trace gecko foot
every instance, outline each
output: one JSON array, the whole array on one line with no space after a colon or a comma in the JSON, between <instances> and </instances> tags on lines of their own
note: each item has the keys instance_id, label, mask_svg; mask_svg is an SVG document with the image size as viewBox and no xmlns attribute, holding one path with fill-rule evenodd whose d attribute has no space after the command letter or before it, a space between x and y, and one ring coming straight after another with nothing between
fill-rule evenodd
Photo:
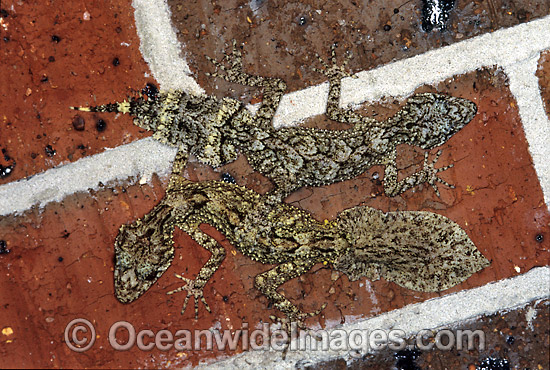
<instances>
[{"instance_id":1,"label":"gecko foot","mask_svg":"<svg viewBox=\"0 0 550 370\"><path fill-rule=\"evenodd\" d=\"M326 307L328 303L324 303L319 309L313 312L306 313L299 311L295 313L289 314L284 318L277 317L273 315L270 316L270 319L281 324L281 328L286 332L290 339L292 333L297 329L301 329L311 333L305 324L305 319L319 315ZM313 332L312 336L318 339L316 335Z\"/></svg>"},{"instance_id":2,"label":"gecko foot","mask_svg":"<svg viewBox=\"0 0 550 370\"><path fill-rule=\"evenodd\" d=\"M337 46L336 43L331 46L331 55L329 58L328 63L326 62L317 54L315 55L323 67L323 69L313 67L313 70L322 74L326 76L330 79L341 79L345 77L351 77L358 78L350 73L346 69L347 64L351 58L351 54L348 54L342 65L338 65L336 61L335 50Z\"/></svg>"},{"instance_id":3,"label":"gecko foot","mask_svg":"<svg viewBox=\"0 0 550 370\"><path fill-rule=\"evenodd\" d=\"M439 168L435 168L434 166L443 151L439 150L436 154L435 158L430 162L428 160L428 152L425 152L424 164L424 168L422 170L425 174L426 178L426 182L431 185L435 192L438 197L441 197L437 186L437 182L441 183L451 188L455 188L455 186L449 183L437 176L438 173L446 170L453 167L453 164L443 167Z\"/></svg>"},{"instance_id":4,"label":"gecko foot","mask_svg":"<svg viewBox=\"0 0 550 370\"><path fill-rule=\"evenodd\" d=\"M233 38L232 43L232 49L231 53L224 56L220 62L208 56L205 57L218 69L219 69L225 72L222 74L216 72L212 73L206 73L206 75L217 78L221 78L229 82L236 83L247 86L265 86L269 79L264 77L251 75L243 71L242 58L242 53L238 48L235 40ZM284 87L287 86L283 83Z\"/></svg>"},{"instance_id":5,"label":"gecko foot","mask_svg":"<svg viewBox=\"0 0 550 370\"><path fill-rule=\"evenodd\" d=\"M188 279L178 274L175 274L176 277L184 281L186 284L178 288L166 293L169 295L183 291L187 291L187 295L184 302L181 312L182 315L185 311L190 298L194 296L195 310L195 319L199 318L198 317L198 304L199 300L204 304L208 312L212 312L208 305L203 295L203 290L204 286L198 286L197 280Z\"/></svg>"},{"instance_id":6,"label":"gecko foot","mask_svg":"<svg viewBox=\"0 0 550 370\"><path fill-rule=\"evenodd\" d=\"M211 62L217 68L222 70L226 72L226 74L210 73L206 72L206 76L219 77L226 80L230 82L240 82L238 76L243 74L242 69L242 55L236 44L236 40L232 40L232 49L231 54L225 54L221 61L218 61L206 55L207 60ZM223 64L226 63L230 65L230 67L227 67Z\"/></svg>"}]
</instances>

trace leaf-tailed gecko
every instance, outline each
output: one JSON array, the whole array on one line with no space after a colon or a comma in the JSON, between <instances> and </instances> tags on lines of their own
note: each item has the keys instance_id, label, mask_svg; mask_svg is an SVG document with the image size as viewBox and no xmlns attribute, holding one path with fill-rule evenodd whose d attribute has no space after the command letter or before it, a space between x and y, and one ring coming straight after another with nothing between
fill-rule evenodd
<instances>
[{"instance_id":1,"label":"leaf-tailed gecko","mask_svg":"<svg viewBox=\"0 0 550 370\"><path fill-rule=\"evenodd\" d=\"M465 280L471 275L489 265L489 261L479 252L464 230L457 224L444 216L424 211L383 212L367 206L359 206L342 211L334 221L318 222L309 213L283 202L273 202L269 195L262 195L239 185L221 181L193 182L182 176L188 154L180 150L173 165L173 172L165 197L152 211L132 224L122 226L115 242L115 295L122 303L130 303L147 291L169 267L174 257L173 233L176 226L190 235L192 239L212 254L194 279L176 275L186 283L168 294L183 292L187 295L183 305L182 314L191 298L195 299L195 316L197 316L199 300L211 311L203 295L204 287L222 263L226 254L225 250L215 239L198 228L203 223L211 225L223 234L238 251L255 261L277 266L255 277L254 284L276 308L287 316L286 325L293 321L303 328L303 320L319 312L305 313L277 290L282 284L307 272L317 263L327 263L353 280L365 277L371 280L382 278L410 289L422 291L438 291L447 289Z\"/></svg>"},{"instance_id":2,"label":"leaf-tailed gecko","mask_svg":"<svg viewBox=\"0 0 550 370\"><path fill-rule=\"evenodd\" d=\"M189 94L183 91L166 91L121 102L91 107L72 107L80 111L128 113L133 116L135 125L154 132L153 137L163 143L177 147L181 151L194 154L201 162L217 167L236 159L239 152L244 153L252 167L273 181L275 188L271 193L278 201L299 187L326 185L356 177L374 165L385 165L384 188L387 196L395 196L419 184L426 183L431 184L438 195L437 182L453 187L437 175L453 165L438 168L434 166L441 152L437 153L433 161L428 161L428 151L444 143L473 119L477 109L476 105L467 99L430 93L418 94L409 98L405 106L393 116L381 122L339 107L341 79L349 75L343 67L336 64L334 46L328 63L321 61L324 68L320 71L328 77L330 85L326 114L330 119L354 125L346 130L327 130L301 127L273 128L272 120L287 85L281 79L249 75L243 71L241 52L233 41L233 51L220 62L210 59L224 74L211 74L231 82L263 88L263 102L254 116L240 101L230 98L218 99L212 96ZM400 144L414 145L426 150L423 169L399 181L396 164L397 148Z\"/></svg>"}]
</instances>

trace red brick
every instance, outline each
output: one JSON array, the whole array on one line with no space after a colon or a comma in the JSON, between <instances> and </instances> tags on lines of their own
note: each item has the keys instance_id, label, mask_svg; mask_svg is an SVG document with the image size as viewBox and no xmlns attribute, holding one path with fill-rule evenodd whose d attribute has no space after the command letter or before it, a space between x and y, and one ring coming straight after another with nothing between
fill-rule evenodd
<instances>
[{"instance_id":1,"label":"red brick","mask_svg":"<svg viewBox=\"0 0 550 370\"><path fill-rule=\"evenodd\" d=\"M134 25L133 9L128 1L111 1L107 7L104 3L63 2L62 6L40 1L13 4L14 9L3 3L8 16L2 19L7 28L2 34L0 57L3 66L0 70L0 78L3 82L0 91L0 148L16 161L16 166L10 175L0 180L0 184L26 177L63 163L74 161L82 157L100 152L109 147L114 147L148 135L132 124L129 117L101 116L107 123L106 129L100 133L96 129L96 122L99 116L92 114L80 114L85 121L85 131L75 131L72 122L77 113L68 106L92 105L122 99L139 91L151 79L143 76L149 71L139 52L139 42ZM50 151L51 156L45 152L48 145L56 152ZM119 65L114 67L113 58L118 58ZM85 12L89 13L89 20L83 20Z\"/></svg>"},{"instance_id":2,"label":"red brick","mask_svg":"<svg viewBox=\"0 0 550 370\"><path fill-rule=\"evenodd\" d=\"M281 316L253 286L253 277L271 267L255 263L238 253L229 253L222 266L205 288L205 297L213 311L209 313L200 305L199 319L195 321L192 305L180 316L184 296L164 294L181 285L174 272L193 277L208 257L207 253L184 233L178 232L176 238L176 257L171 267L147 293L128 306L116 302L113 289L113 242L120 225L134 220L146 213L162 198L165 184L155 179L152 186L109 186L95 193L75 195L58 204L49 205L42 212L34 211L24 216L3 218L0 222L0 234L7 242L11 253L0 256L1 269L5 274L5 287L1 293L0 327L12 327L14 333L0 351L8 363L27 366L92 367L113 367L178 366L221 355L207 350L185 353L179 358L175 352L142 352L136 349L116 354L107 341L108 328L116 321L125 320L135 325L136 330L187 329L240 329L244 321L254 328L258 323L270 322L269 315ZM506 86L506 77L496 69L476 71L442 83L435 87L422 87L418 91L438 91L472 99L478 104L479 112L475 119L444 146L440 165L455 163L455 167L445 172L443 177L456 185L456 189L441 188L440 200L428 186L392 199L385 197L380 187L373 183L372 176L375 171L383 176L383 168L374 168L358 178L326 187L301 189L286 200L311 212L317 219L332 218L343 209L362 203L385 210L422 209L446 215L463 227L481 252L492 261L492 265L461 284L444 292L428 294L408 290L384 281L352 283L344 276L333 282L331 270L319 265L303 276L284 285L280 290L306 311L316 310L325 302L329 304L320 317L308 319L307 325L334 325L354 317L369 317L434 297L482 285L500 279L526 272L534 266L547 265L549 260L548 225L550 218L528 151L515 103ZM221 172L229 171L239 182L263 193L271 187L264 178L252 172L243 158L215 172L206 166L194 164L189 169L191 180L219 179ZM63 331L68 321L81 316L93 321L100 336L95 345L85 356L71 353L62 340ZM422 153L409 149L403 151L401 165L404 169L412 162L421 163ZM399 108L391 102L377 107L363 109L386 115ZM207 225L203 229L210 233L229 250L233 250L223 236ZM38 351L37 355L20 360L21 354ZM545 237L542 243L535 242L535 236L540 233Z\"/></svg>"},{"instance_id":3,"label":"red brick","mask_svg":"<svg viewBox=\"0 0 550 370\"><path fill-rule=\"evenodd\" d=\"M0 296L0 328L12 328L13 334L1 336L0 354L8 366L49 367L175 367L222 355L206 351L189 352L179 356L174 352L113 351L106 339L109 326L124 319L139 329L207 329L219 322L221 329L240 329L243 321L253 326L281 313L269 308L267 300L253 288L253 276L270 268L251 261L238 253L230 253L204 291L213 312L209 314L201 305L199 320L195 321L192 306L181 316L182 295L168 296L164 293L179 286L174 272L193 277L209 255L181 231L176 235L177 255L170 269L145 295L130 305L121 305L113 295L113 243L121 224L132 222L146 213L163 198L165 183L155 178L151 185L109 185L95 193L71 195L60 204L50 204L43 210L0 219L0 239L6 240L11 253L0 255L0 268L5 277ZM317 309L324 302L330 303L320 317L308 320L308 325L341 323L353 316L368 317L413 303L512 276L549 263L550 218L530 156L514 100L506 85L506 78L499 70L484 69L446 81L434 87L424 86L417 91L436 91L469 98L478 104L478 116L444 146L440 166L455 162L455 166L441 175L456 186L455 190L440 186L441 200L426 186L393 199L386 198L372 174L383 176L383 167L374 167L358 178L327 187L301 189L286 200L311 212L318 220L334 218L342 210L361 203L387 210L427 210L446 215L463 227L492 265L458 286L436 295L414 292L384 281L350 283L345 276L333 282L330 269L321 266L281 287L287 296L307 311ZM0 70L4 82L1 102L0 147L18 162L13 173L0 182L10 181L146 136L126 117L82 115L86 122L84 132L73 129L74 112L68 110L68 105L84 105L117 100L145 86L147 69L139 52L130 3L115 2L109 7L68 3L52 14L47 3L14 4L16 12L8 11L5 47L0 52L7 68ZM240 88L205 78L203 72L212 70L202 55L221 56L218 39L246 41L245 62L251 72L285 78L293 91L325 79L309 70L315 52L326 55L330 42L337 40L343 44L339 52L360 41L351 68L361 70L420 53L460 39L519 22L519 6L507 1L511 14L487 14L487 2L459 5L461 13L452 16L449 34L418 32L418 8L411 2L398 15L408 14L406 21L394 20L393 9L403 2L389 2L381 12L357 13L351 3L343 6L348 26L341 27L334 21L343 17L339 12L325 12L313 29L289 27L293 19L306 11L313 13L317 6L293 5L279 8L278 16L259 23L241 8L233 18L204 2L185 3L190 14L179 38L186 43L190 63L207 89L220 95L240 96ZM94 347L84 355L71 352L62 340L66 323L81 316L94 322L99 336ZM243 157L217 172L229 171L238 182L263 193L271 187L265 178L251 170ZM411 163L421 164L422 153L410 148L401 148L399 164L405 172L415 170ZM365 114L389 115L397 110L399 105L392 102L362 107ZM204 166L192 165L189 173L192 180L217 179L219 174ZM548 103L547 63L545 54L539 74L544 99ZM537 2L530 2L529 20L549 13ZM231 33L211 37L209 16L220 29L226 26ZM483 28L469 27L461 37L461 26L478 15ZM343 128L320 117L311 120L307 125ZM107 129L99 134L94 128L96 117L107 121ZM279 48L266 44L275 31L283 42ZM229 249L224 237L207 226L203 227ZM43 150L49 144L57 153L50 159ZM184 9L176 9L173 19L180 23ZM408 38L411 43L408 52L402 49ZM539 233L545 238L541 244L534 240ZM205 32L199 31L200 23L208 24ZM116 68L112 62L115 57L121 61ZM391 20L391 31L382 29ZM87 10L91 20L81 19ZM81 143L87 148L82 151L76 149ZM373 44L364 40L370 34Z\"/></svg>"},{"instance_id":4,"label":"red brick","mask_svg":"<svg viewBox=\"0 0 550 370\"><path fill-rule=\"evenodd\" d=\"M255 74L280 77L286 81L290 92L326 81L325 77L312 70L311 66L319 66L315 55L328 56L331 43L339 43L339 54L348 49L354 54L348 66L355 72L372 69L396 60L404 59L476 36L529 21L550 14L550 6L546 0L526 1L495 0L487 1L455 1L456 7L451 11L446 30L426 33L421 28L422 1L376 0L365 2L346 0L335 2L312 0L305 2L274 1L250 3L257 4L257 9L242 5L241 1L233 0L216 3L206 0L172 0L167 1L172 11L172 22L179 31L178 38L185 47L188 62L202 86L210 93L227 96L230 90L233 97L248 95L257 96L261 93L255 89L245 88L206 76L203 73L214 69L203 55L220 58L232 39L244 44L244 58L245 70ZM299 23L300 16L308 20L302 27ZM387 32L383 26L391 27Z\"/></svg>"}]
</instances>

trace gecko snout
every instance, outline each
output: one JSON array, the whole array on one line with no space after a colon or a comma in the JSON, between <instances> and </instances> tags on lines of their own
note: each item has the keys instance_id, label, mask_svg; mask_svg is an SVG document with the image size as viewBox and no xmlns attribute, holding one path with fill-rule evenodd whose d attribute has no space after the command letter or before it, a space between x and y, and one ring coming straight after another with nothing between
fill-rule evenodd
<instances>
[{"instance_id":1,"label":"gecko snout","mask_svg":"<svg viewBox=\"0 0 550 370\"><path fill-rule=\"evenodd\" d=\"M407 130L408 142L412 144L428 150L443 144L470 122L476 114L477 110L476 104L467 99L445 95L429 93L418 94L409 99L399 118L402 119Z\"/></svg>"}]
</instances>

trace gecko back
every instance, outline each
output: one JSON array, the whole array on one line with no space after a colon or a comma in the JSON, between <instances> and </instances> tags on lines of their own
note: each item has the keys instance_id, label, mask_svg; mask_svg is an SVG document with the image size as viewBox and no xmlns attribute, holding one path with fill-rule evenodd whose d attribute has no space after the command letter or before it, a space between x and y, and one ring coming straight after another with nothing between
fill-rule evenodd
<instances>
[{"instance_id":1,"label":"gecko back","mask_svg":"<svg viewBox=\"0 0 550 370\"><path fill-rule=\"evenodd\" d=\"M476 113L476 105L467 99L428 93L415 95L409 99L404 107L392 117L380 122L337 106L340 96L340 79L347 75L335 64L325 71L331 85L327 110L329 118L353 124L352 128L345 130L306 129L302 127L273 128L272 120L287 85L280 79L249 75L242 70L241 56L234 43L233 56L235 60L226 68L219 62L213 61L216 66L226 71L225 75L211 74L231 82L264 88L263 101L255 115L248 111L241 102L230 98L218 99L212 96L188 94L182 91L169 91L157 93L148 99L141 98L95 107L74 109L101 112L123 112L134 116L134 124L154 132L153 137L159 141L196 155L201 162L217 167L235 160L239 152L245 154L252 167L267 177L276 185L272 193L276 198L281 199L300 187L327 185L356 177L374 165L386 165L384 190L388 196L395 196L415 185L427 182L434 187L436 181L449 185L437 177L437 173L450 167L435 169L431 167L422 170L405 180L398 181L395 159L397 146L401 144L415 145L427 150L443 144L470 121Z\"/></svg>"}]
</instances>

